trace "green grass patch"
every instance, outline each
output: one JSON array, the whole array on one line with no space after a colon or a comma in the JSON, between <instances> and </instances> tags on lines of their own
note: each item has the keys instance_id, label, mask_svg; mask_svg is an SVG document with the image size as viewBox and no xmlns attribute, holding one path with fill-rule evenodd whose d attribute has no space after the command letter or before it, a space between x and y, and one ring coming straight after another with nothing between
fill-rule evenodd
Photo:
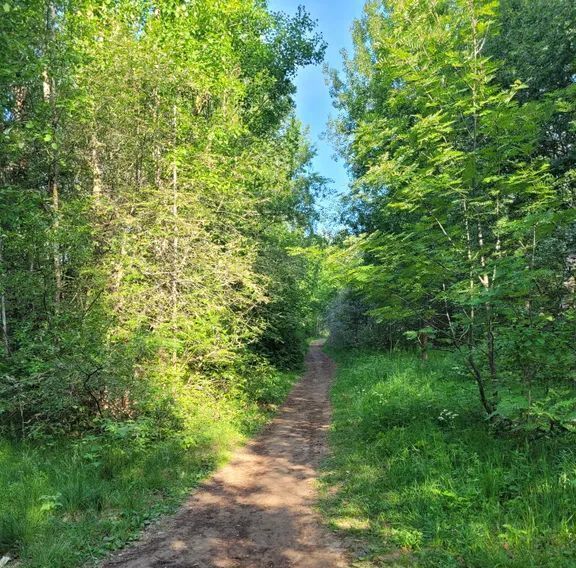
<instances>
[{"instance_id":1,"label":"green grass patch","mask_svg":"<svg viewBox=\"0 0 576 568\"><path fill-rule=\"evenodd\" d=\"M142 528L160 516L173 512L195 486L225 460L231 449L258 430L269 419L296 379L296 373L269 374L265 384L258 383L260 405L236 399L222 400L198 409L198 416L190 419L190 431L159 439L147 424L132 423L110 426L105 434L87 436L75 441L44 440L36 443L18 444L0 440L0 557L6 554L19 561L18 568L74 568L121 547L138 537Z\"/></svg>"},{"instance_id":2,"label":"green grass patch","mask_svg":"<svg viewBox=\"0 0 576 568\"><path fill-rule=\"evenodd\" d=\"M404 566L433 568L575 568L576 562L576 437L532 441L494 435L481 413L474 386L467 377L460 376L449 354L435 352L426 364L410 353L387 354L353 351L331 353L339 367L333 391L334 421L331 442L333 454L328 463L324 481L323 509L332 527L355 541L359 566Z\"/></svg>"}]
</instances>

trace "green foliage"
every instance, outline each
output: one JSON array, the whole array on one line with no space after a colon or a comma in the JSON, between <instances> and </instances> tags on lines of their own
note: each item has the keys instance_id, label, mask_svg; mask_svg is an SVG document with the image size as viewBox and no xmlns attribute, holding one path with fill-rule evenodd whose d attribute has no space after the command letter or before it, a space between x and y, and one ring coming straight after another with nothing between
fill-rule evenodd
<instances>
[{"instance_id":1,"label":"green foliage","mask_svg":"<svg viewBox=\"0 0 576 568\"><path fill-rule=\"evenodd\" d=\"M38 443L17 444L4 442L0 445L0 554L19 558L19 566L26 568L72 568L104 555L138 537L140 530L160 516L174 511L186 495L227 456L230 449L241 440L261 427L277 404L284 399L295 378L294 374L280 374L269 369L251 368L255 380L250 382L250 397L221 397L217 400L205 393L194 415L188 417L191 428L187 431L169 435L159 430L156 420L146 419L122 422L111 420L103 421L100 435L86 435L74 441L45 439ZM259 398L261 405L250 402Z\"/></svg>"},{"instance_id":2,"label":"green foliage","mask_svg":"<svg viewBox=\"0 0 576 568\"><path fill-rule=\"evenodd\" d=\"M368 315L370 309L357 294L345 289L336 296L329 305L326 317L326 324L329 330L328 344L332 347L339 348L353 348L361 346L370 346L376 348L393 347L393 330L386 326L377 323L375 319Z\"/></svg>"},{"instance_id":3,"label":"green foliage","mask_svg":"<svg viewBox=\"0 0 576 568\"><path fill-rule=\"evenodd\" d=\"M511 84L519 78L527 87L522 94L523 98L538 98L556 90L565 88L573 83L573 77L576 70L576 16L569 0L556 0L552 3L546 0L501 0L501 6L498 17L498 33L491 37L489 50L504 63L501 68L498 79L505 85Z\"/></svg>"},{"instance_id":4,"label":"green foliage","mask_svg":"<svg viewBox=\"0 0 576 568\"><path fill-rule=\"evenodd\" d=\"M75 434L97 429L106 421L152 420L161 432L187 431L193 439L200 406L210 399L225 396L246 402L246 393L258 393L262 386L247 384L248 360L267 377L275 375L267 366L296 367L301 364L305 342L311 332L314 265L304 256L292 256L289 249L306 246L313 237L314 195L325 182L309 169L313 152L293 114L294 77L299 66L321 62L324 46L304 9L293 17L271 13L261 1L197 2L193 5L129 0L111 3L53 0L46 2L10 3L0 25L1 58L0 199L0 428L12 437Z\"/></svg>"},{"instance_id":5,"label":"green foliage","mask_svg":"<svg viewBox=\"0 0 576 568\"><path fill-rule=\"evenodd\" d=\"M576 561L572 512L576 504L576 458L573 435L528 442L524 436L494 437L492 428L479 411L473 386L459 373L452 354L433 352L426 364L410 353L396 352L390 355L365 351L333 351L339 369L332 396L334 407L334 429L331 438L334 454L327 465L323 508L334 528L360 541L358 566L400 566L445 568L453 566L537 568L570 568Z\"/></svg>"},{"instance_id":6,"label":"green foliage","mask_svg":"<svg viewBox=\"0 0 576 568\"><path fill-rule=\"evenodd\" d=\"M301 125L293 118L294 77L299 66L321 62L324 46L309 15L301 8L294 18L270 12L260 0L188 3L133 1L52 0L5 4L0 25L0 434L11 441L0 442L0 553L11 555L24 567L74 567L124 545L155 517L172 509L221 460L232 445L260 428L291 388L296 375L275 369L299 367L319 306L314 303L317 263L290 251L313 243L314 196L325 182L309 168L313 153Z\"/></svg>"},{"instance_id":7,"label":"green foliage","mask_svg":"<svg viewBox=\"0 0 576 568\"><path fill-rule=\"evenodd\" d=\"M424 359L429 342L458 349L461 365L469 370L486 413L511 428L558 430L573 428L574 373L576 369L573 262L575 215L572 176L574 161L572 138L575 107L566 63L535 73L532 49L540 41L539 56L573 50L571 26L525 33L524 22L542 16L524 2L391 0L367 3L364 18L354 26L355 54L347 59L345 79L334 76L334 98L342 114L335 126L343 152L356 178L348 209L350 231L357 236L347 244L353 262L343 268L343 281L366 305L366 314L390 329L397 338L417 340ZM548 4L539 27L572 9L562 2L558 13ZM514 410L510 400L524 401ZM563 150L549 140L562 140ZM545 77L550 70L556 82ZM514 51L505 48L514 40Z\"/></svg>"}]
</instances>

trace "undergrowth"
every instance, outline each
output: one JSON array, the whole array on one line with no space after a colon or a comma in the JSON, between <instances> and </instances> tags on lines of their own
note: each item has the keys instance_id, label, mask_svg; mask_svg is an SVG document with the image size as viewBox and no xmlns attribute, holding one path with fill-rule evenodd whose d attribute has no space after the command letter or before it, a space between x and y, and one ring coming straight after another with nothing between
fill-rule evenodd
<instances>
[{"instance_id":1,"label":"undergrowth","mask_svg":"<svg viewBox=\"0 0 576 568\"><path fill-rule=\"evenodd\" d=\"M100 557L124 545L137 537L142 528L160 516L174 511L195 486L225 460L230 450L248 436L254 434L268 419L285 397L296 377L293 372L267 376L266 383L258 382L257 404L230 397L216 401L207 401L188 422L188 431L159 436L152 425L143 421L121 424L113 423L103 424L101 432L73 440L43 439L23 444L0 440L0 557L7 555L17 560L20 568L73 568Z\"/></svg>"},{"instance_id":2,"label":"undergrowth","mask_svg":"<svg viewBox=\"0 0 576 568\"><path fill-rule=\"evenodd\" d=\"M339 369L333 392L334 424L331 439L333 453L324 478L323 509L333 527L354 541L358 566L402 566L436 568L574 568L576 564L576 449L574 436L535 440L495 434L482 416L474 387L467 378L459 376L449 354L435 352L427 364L410 353L387 354L362 351L335 351L330 354L338 361Z\"/></svg>"}]
</instances>

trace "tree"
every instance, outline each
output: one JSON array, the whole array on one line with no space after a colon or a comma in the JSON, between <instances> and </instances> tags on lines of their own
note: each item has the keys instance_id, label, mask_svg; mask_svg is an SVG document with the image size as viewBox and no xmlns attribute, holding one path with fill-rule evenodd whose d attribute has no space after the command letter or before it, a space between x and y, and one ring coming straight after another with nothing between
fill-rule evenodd
<instances>
[{"instance_id":1,"label":"tree","mask_svg":"<svg viewBox=\"0 0 576 568\"><path fill-rule=\"evenodd\" d=\"M307 167L310 157L301 127L292 118L295 73L298 66L320 62L324 48L308 15L302 9L293 18L269 12L261 1L173 3L124 0L113 2L56 1L8 5L8 21L1 24L3 71L2 154L0 304L2 342L0 423L20 435L43 431L82 432L104 421L152 417L160 428L186 428L195 410L212 397L238 396L246 382L246 361L270 365L254 347L270 328L293 352L288 362L299 363L305 325L279 327L277 306L286 306L307 283L308 265L288 254L288 248L306 242L312 222L312 190L317 180ZM305 295L294 315L304 313ZM273 257L283 265L264 261Z\"/></svg>"},{"instance_id":2,"label":"tree","mask_svg":"<svg viewBox=\"0 0 576 568\"><path fill-rule=\"evenodd\" d=\"M526 102L521 95L525 86L520 80L504 87L495 81L501 65L486 52L499 18L498 2L473 0L445 1L398 0L367 3L365 17L355 28L356 55L347 62L347 79L332 82L342 117L336 126L356 177L356 217L368 231L355 246L361 251L360 262L349 271L349 282L374 308L369 313L379 321L402 322L408 337L416 338L423 348L429 340L456 347L477 384L482 405L489 415L539 428L570 421L575 399L568 377L576 365L570 346L574 315L561 308L565 264L563 255L552 253L554 232L568 231L575 218L558 192L549 157L540 152L539 134L553 112L548 101ZM549 396L555 388L562 395ZM559 399L565 402L560 413Z\"/></svg>"}]
</instances>

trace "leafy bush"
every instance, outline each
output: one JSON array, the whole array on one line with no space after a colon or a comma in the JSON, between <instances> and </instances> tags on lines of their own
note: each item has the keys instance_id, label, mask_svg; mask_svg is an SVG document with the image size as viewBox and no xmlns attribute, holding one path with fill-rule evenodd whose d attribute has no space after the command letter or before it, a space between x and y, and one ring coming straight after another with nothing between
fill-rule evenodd
<instances>
[{"instance_id":1,"label":"leafy bush","mask_svg":"<svg viewBox=\"0 0 576 568\"><path fill-rule=\"evenodd\" d=\"M153 11L146 0L90 6L80 2L5 2L0 23L0 65L7 88L0 90L0 432L13 438L34 439L98 431L102 422L153 423L161 433L185 431L191 445L205 443L195 421L220 419L222 399L240 395L232 414L248 402L241 387L245 359L256 353L282 370L301 366L315 311L310 295L314 284L308 259L290 254L293 247L306 247L313 238L314 196L325 182L311 170L313 151L293 110L294 78L299 67L321 62L325 46L304 8L291 15L271 12L263 1L247 0L223 3L199 0L192 9L161 0Z\"/></svg>"},{"instance_id":2,"label":"leafy bush","mask_svg":"<svg viewBox=\"0 0 576 568\"><path fill-rule=\"evenodd\" d=\"M274 404L279 404L293 383L295 375L274 373L268 366L263 377L253 376L257 392L214 399L210 395L189 410L192 414L186 417L186 429L158 431L154 420L142 419L122 422L107 420L100 424L100 434L87 434L75 440L47 438L35 442L19 443L0 442L0 556L7 554L18 559L22 568L74 568L122 546L137 536L142 527L160 515L174 511L192 488L224 460L233 446L262 426L269 417ZM261 406L250 401L259 394L266 403ZM256 374L263 369L253 368Z\"/></svg>"},{"instance_id":3,"label":"leafy bush","mask_svg":"<svg viewBox=\"0 0 576 568\"><path fill-rule=\"evenodd\" d=\"M325 322L329 332L328 345L338 348L357 347L363 346L368 347L389 347L391 341L396 341L396 338L391 338L391 329L387 326L378 324L376 320L369 315L370 307L359 295L350 290L344 290L337 294L328 307Z\"/></svg>"},{"instance_id":4,"label":"leafy bush","mask_svg":"<svg viewBox=\"0 0 576 568\"><path fill-rule=\"evenodd\" d=\"M345 243L350 262L341 269L341 280L360 298L378 324L388 326L394 342L406 337L419 343L424 358L428 344L458 349L486 414L506 428L543 432L573 430L576 407L576 349L576 253L575 147L576 87L574 80L576 10L569 0L524 0L431 2L427 0L383 0L366 3L365 16L356 23L353 52L342 74L333 74L334 105L341 111L334 125L340 148L354 178L345 216L350 237ZM349 324L337 334L350 344L356 343L358 324L348 316Z\"/></svg>"}]
</instances>

